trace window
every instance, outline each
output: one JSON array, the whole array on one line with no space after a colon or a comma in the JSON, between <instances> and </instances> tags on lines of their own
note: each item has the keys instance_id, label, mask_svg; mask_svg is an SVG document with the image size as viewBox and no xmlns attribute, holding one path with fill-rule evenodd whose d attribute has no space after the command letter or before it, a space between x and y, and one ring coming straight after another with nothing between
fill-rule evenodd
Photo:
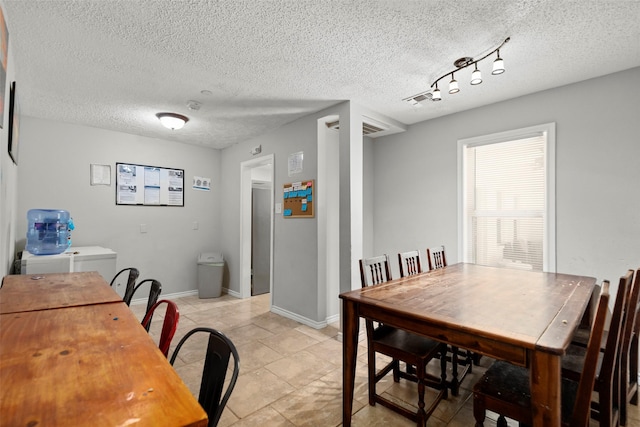
<instances>
[{"instance_id":1,"label":"window","mask_svg":"<svg viewBox=\"0 0 640 427\"><path fill-rule=\"evenodd\" d=\"M460 259L466 262L484 265L525 269L537 271L555 271L555 123L532 127L458 141L459 181L459 195Z\"/></svg>"}]
</instances>

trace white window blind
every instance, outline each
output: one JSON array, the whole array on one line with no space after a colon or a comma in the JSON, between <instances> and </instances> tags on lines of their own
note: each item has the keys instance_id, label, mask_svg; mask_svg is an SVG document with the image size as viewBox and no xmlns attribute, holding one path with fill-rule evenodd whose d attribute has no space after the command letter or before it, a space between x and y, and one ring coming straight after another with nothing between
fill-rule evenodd
<instances>
[{"instance_id":1,"label":"white window blind","mask_svg":"<svg viewBox=\"0 0 640 427\"><path fill-rule=\"evenodd\" d=\"M541 271L545 268L545 248L548 240L546 236L548 173L547 158L547 132L537 132L532 136L491 143L463 145L463 198L464 260L478 264Z\"/></svg>"}]
</instances>

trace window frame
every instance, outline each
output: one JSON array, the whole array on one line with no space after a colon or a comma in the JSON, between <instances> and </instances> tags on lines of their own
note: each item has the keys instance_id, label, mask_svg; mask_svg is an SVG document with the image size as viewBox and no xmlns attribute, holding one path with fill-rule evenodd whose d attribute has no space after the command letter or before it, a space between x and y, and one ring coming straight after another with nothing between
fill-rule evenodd
<instances>
[{"instance_id":1,"label":"window frame","mask_svg":"<svg viewBox=\"0 0 640 427\"><path fill-rule=\"evenodd\" d=\"M470 231L470 227L465 218L466 207L466 166L464 153L466 148L518 140L542 135L546 136L545 159L545 202L543 226L543 272L556 272L556 186L555 182L556 174L555 154L556 150L555 122L543 124L458 140L457 154L458 160L458 169L457 174L458 182L458 259L462 262L472 262L467 255L470 251L465 250Z\"/></svg>"}]
</instances>

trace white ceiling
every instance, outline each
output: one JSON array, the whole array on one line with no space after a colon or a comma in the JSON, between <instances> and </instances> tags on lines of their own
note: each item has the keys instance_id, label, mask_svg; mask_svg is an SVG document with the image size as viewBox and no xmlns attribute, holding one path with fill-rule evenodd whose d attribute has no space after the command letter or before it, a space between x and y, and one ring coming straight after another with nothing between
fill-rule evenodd
<instances>
[{"instance_id":1,"label":"white ceiling","mask_svg":"<svg viewBox=\"0 0 640 427\"><path fill-rule=\"evenodd\" d=\"M640 0L479 0L473 1L395 0L220 0L216 1L180 0L1 0L7 23L22 114L181 142L221 148L269 131L308 114L348 99L405 124L413 123L630 68L640 66ZM492 56L479 64L485 81L479 86L469 86L470 68L457 74L462 91L454 96L444 92L442 102L427 101L418 109L401 100L429 89L433 80L454 69L452 61L464 56L479 57L495 48L509 35L512 39L501 51L507 71L498 77L490 75ZM181 131L163 129L154 114L161 111L177 112L191 118ZM190 99L203 103L199 111L191 111L186 105ZM606 102L606 94L594 94L594 102Z\"/></svg>"}]
</instances>

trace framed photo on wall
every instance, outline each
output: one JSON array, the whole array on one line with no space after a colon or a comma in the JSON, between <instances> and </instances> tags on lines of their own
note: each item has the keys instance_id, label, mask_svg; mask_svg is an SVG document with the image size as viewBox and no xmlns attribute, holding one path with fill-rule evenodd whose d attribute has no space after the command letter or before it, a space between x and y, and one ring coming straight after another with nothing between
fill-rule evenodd
<instances>
[{"instance_id":1,"label":"framed photo on wall","mask_svg":"<svg viewBox=\"0 0 640 427\"><path fill-rule=\"evenodd\" d=\"M19 104L17 100L16 87L16 83L15 81L11 83L10 90L9 116L8 127L8 152L14 163L17 165L18 163L19 135L20 114Z\"/></svg>"}]
</instances>

